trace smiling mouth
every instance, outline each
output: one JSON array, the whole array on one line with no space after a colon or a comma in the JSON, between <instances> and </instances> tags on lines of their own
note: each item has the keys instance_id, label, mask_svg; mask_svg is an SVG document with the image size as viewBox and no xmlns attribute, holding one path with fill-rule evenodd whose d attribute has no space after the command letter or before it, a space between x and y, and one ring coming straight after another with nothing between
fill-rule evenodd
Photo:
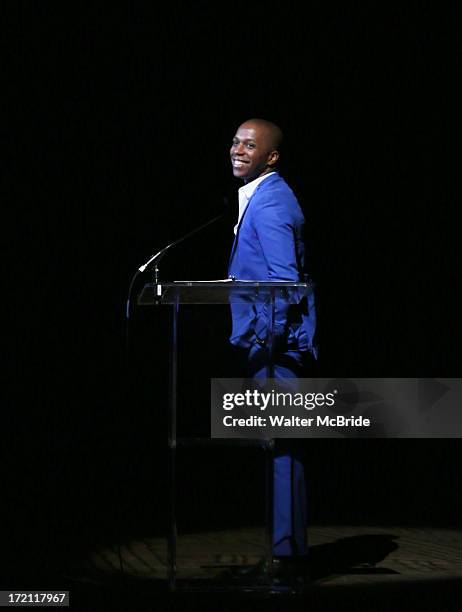
<instances>
[{"instance_id":1,"label":"smiling mouth","mask_svg":"<svg viewBox=\"0 0 462 612\"><path fill-rule=\"evenodd\" d=\"M239 168L249 163L248 161L237 159L233 159L232 162L233 167Z\"/></svg>"}]
</instances>

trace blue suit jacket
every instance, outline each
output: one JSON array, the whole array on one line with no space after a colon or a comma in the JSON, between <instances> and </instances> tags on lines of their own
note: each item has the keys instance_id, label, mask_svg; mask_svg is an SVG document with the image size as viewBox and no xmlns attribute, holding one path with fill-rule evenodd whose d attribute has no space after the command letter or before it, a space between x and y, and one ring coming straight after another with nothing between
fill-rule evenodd
<instances>
[{"instance_id":1,"label":"blue suit jacket","mask_svg":"<svg viewBox=\"0 0 462 612\"><path fill-rule=\"evenodd\" d=\"M228 275L240 280L283 281L304 281L304 260L305 256L304 235L304 217L294 193L280 175L276 173L261 182L253 194L239 223L230 258ZM276 301L274 332L278 345L290 350L309 351L316 357L316 350L313 343L316 322L313 293L296 305L290 305L281 300ZM249 304L231 304L233 325L230 341L234 344L243 348L250 348L257 343L264 343L268 335L268 304L248 303Z\"/></svg>"}]
</instances>

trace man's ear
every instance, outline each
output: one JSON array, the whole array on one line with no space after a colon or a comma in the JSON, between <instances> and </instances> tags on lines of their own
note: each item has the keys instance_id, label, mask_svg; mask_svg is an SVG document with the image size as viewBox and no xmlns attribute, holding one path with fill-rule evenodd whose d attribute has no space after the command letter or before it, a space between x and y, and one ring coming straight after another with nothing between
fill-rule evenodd
<instances>
[{"instance_id":1,"label":"man's ear","mask_svg":"<svg viewBox=\"0 0 462 612\"><path fill-rule=\"evenodd\" d=\"M276 149L269 154L267 163L269 166L273 166L276 165L279 159L279 153Z\"/></svg>"}]
</instances>

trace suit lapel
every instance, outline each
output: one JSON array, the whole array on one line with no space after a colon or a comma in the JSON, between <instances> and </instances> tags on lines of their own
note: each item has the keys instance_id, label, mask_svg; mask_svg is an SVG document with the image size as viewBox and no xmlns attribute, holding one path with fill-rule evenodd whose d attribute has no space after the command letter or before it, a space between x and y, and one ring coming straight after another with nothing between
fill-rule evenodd
<instances>
[{"instance_id":1,"label":"suit lapel","mask_svg":"<svg viewBox=\"0 0 462 612\"><path fill-rule=\"evenodd\" d=\"M242 216L239 222L236 232L235 238L233 244L229 261L229 268L231 265L231 263L236 249L239 237L240 228L241 228L243 221L249 209L252 200L257 192L260 185L259 185L254 192L249 200Z\"/></svg>"},{"instance_id":2,"label":"suit lapel","mask_svg":"<svg viewBox=\"0 0 462 612\"><path fill-rule=\"evenodd\" d=\"M236 234L231 251L231 254L229 260L228 272L231 265L238 242L240 229L242 225L244 219L249 209L251 203L253 199L259 190L265 186L267 186L273 182L272 179L279 178L279 174L275 174L270 177L259 184L250 198L248 202L244 212L239 222L237 229Z\"/></svg>"}]
</instances>

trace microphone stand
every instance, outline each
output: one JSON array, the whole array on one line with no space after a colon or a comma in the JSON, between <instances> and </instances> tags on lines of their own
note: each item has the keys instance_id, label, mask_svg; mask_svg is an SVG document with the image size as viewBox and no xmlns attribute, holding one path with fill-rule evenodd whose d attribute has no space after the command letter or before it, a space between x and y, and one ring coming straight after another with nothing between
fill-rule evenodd
<instances>
[{"instance_id":1,"label":"microphone stand","mask_svg":"<svg viewBox=\"0 0 462 612\"><path fill-rule=\"evenodd\" d=\"M208 226L220 219L225 215L225 211L190 232L184 236L167 245L151 257L146 263L139 267L133 276L129 288L126 309L126 318L129 319L130 309L130 303L131 293L135 280L139 274L144 272L151 264L154 264L154 281L157 285L159 281L159 267L158 265L168 250L173 247L179 244Z\"/></svg>"}]
</instances>

